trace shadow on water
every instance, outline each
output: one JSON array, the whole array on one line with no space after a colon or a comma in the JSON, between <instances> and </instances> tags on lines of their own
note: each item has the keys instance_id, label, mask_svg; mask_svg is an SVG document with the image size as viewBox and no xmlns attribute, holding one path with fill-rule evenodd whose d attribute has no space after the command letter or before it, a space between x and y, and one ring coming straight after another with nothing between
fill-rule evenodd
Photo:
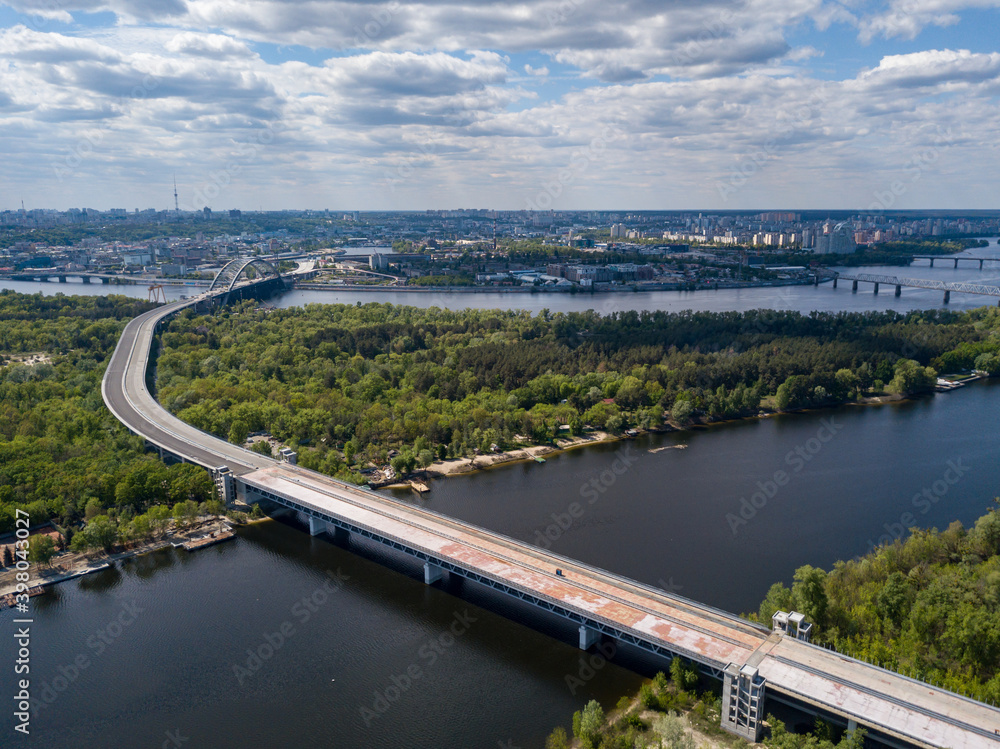
<instances>
[{"instance_id":1,"label":"shadow on water","mask_svg":"<svg viewBox=\"0 0 1000 749\"><path fill-rule=\"evenodd\" d=\"M111 567L79 578L79 586L80 590L90 593L107 593L119 587L123 581L123 576L116 563L111 566Z\"/></svg>"},{"instance_id":2,"label":"shadow on water","mask_svg":"<svg viewBox=\"0 0 1000 749\"><path fill-rule=\"evenodd\" d=\"M595 653L583 654L576 647L578 625L468 579L449 574L432 586L423 584L423 563L410 556L368 539L352 536L348 540L326 534L312 538L297 520L286 516L238 530L240 539L264 551L312 570L342 571L352 579L352 593L373 605L392 608L401 615L411 612L414 606L434 617L434 626L447 626L455 609L469 605L490 622L486 626L477 625L477 630L494 628L509 640L511 628L517 631L517 638L527 638L538 646L548 638L560 643L559 652L567 648L571 663L581 657L590 659ZM616 643L611 650L604 648L605 661L623 669L648 676L670 667L669 663L633 647ZM520 648L514 666L541 675L550 667L541 665L533 648ZM473 638L469 643L492 650L486 638ZM545 647L554 647L556 642L547 642Z\"/></svg>"}]
</instances>

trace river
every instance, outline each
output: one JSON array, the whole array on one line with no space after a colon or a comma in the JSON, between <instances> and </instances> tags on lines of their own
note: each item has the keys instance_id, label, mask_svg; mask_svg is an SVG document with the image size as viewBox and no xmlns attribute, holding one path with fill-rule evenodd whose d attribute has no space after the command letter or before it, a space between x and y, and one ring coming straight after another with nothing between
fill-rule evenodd
<instances>
[{"instance_id":1,"label":"river","mask_svg":"<svg viewBox=\"0 0 1000 749\"><path fill-rule=\"evenodd\" d=\"M236 541L197 552L166 550L60 586L33 601L31 690L54 700L32 722L32 747L181 746L242 747L539 747L549 731L594 696L610 707L650 667L624 648L593 672L574 645L574 630L468 582L445 580L441 589L423 586L416 566L367 542L351 541L351 551L280 522L268 522L241 530ZM797 565L826 566L903 532L908 524L943 527L954 520L971 523L998 493L1000 436L994 425L999 382L980 382L960 390L905 403L779 416L584 448L556 455L545 464L523 463L433 483L426 506L691 598L737 612L755 609L771 581L789 581ZM902 298L826 287L626 295L612 299L614 309L869 309L938 307L940 295L904 289ZM602 309L579 296L477 295L446 296L447 306L522 306L534 309ZM887 269L900 275L996 282L998 271L969 267ZM279 302L386 300L385 295L289 292ZM43 284L63 293L108 291L108 287ZM972 307L984 299L955 295L951 308ZM13 674L3 665L2 694L13 694ZM14 661L12 638L4 638L3 664ZM143 287L118 287L113 292L145 297ZM406 294L406 303L431 304L428 295ZM576 501L584 514L568 523L567 510ZM568 674L586 682L573 693L566 683ZM13 612L0 613L4 631L11 631ZM615 459L629 468L614 474Z\"/></svg>"}]
</instances>

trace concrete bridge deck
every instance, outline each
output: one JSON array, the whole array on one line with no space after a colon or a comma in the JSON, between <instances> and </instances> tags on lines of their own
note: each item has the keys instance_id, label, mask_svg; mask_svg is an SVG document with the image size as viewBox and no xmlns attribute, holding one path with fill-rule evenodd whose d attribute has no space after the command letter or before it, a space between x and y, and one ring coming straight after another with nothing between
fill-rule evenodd
<instances>
[{"instance_id":1,"label":"concrete bridge deck","mask_svg":"<svg viewBox=\"0 0 1000 749\"><path fill-rule=\"evenodd\" d=\"M718 610L538 549L528 544L260 455L201 432L175 418L157 404L145 386L145 371L157 325L175 312L210 299L204 294L198 299L171 304L140 316L127 325L101 384L106 404L117 418L159 450L210 469L224 464L232 470L232 486L250 501L266 500L290 508L307 521L313 534L329 531L356 534L396 548L424 562L425 581L433 582L443 574L458 574L578 623L581 647L589 647L602 634L661 655L688 657L724 680L724 710L732 704L733 732L753 738L758 734L764 694L789 699L847 723L867 726L889 745L961 749L1000 749L1000 710L782 635Z\"/></svg>"}]
</instances>

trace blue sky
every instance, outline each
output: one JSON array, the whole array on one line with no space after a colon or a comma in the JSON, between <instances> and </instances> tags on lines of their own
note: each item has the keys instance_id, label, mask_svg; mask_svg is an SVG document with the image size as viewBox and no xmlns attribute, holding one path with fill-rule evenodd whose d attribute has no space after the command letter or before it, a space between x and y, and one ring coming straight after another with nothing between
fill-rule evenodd
<instances>
[{"instance_id":1,"label":"blue sky","mask_svg":"<svg viewBox=\"0 0 1000 749\"><path fill-rule=\"evenodd\" d=\"M170 207L174 173L184 207L386 209L459 208L651 209L864 208L890 189L899 208L995 208L1000 81L1000 0L790 0L778 3L762 0L624 0L538 0L485 4L462 0L379 2L331 0L11 0L0 8L0 207L111 208Z\"/></svg>"}]
</instances>

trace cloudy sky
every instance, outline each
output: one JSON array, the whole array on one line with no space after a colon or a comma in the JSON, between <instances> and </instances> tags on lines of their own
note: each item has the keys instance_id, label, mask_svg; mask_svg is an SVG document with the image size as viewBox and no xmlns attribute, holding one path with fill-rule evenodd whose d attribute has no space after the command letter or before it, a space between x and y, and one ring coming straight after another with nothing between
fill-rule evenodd
<instances>
[{"instance_id":1,"label":"cloudy sky","mask_svg":"<svg viewBox=\"0 0 1000 749\"><path fill-rule=\"evenodd\" d=\"M511 209L981 208L997 208L1000 65L1000 0L621 0L572 0L373 2L362 0L10 0L0 4L0 207L169 208L175 174L182 208L324 208L354 210L484 207Z\"/></svg>"}]
</instances>

